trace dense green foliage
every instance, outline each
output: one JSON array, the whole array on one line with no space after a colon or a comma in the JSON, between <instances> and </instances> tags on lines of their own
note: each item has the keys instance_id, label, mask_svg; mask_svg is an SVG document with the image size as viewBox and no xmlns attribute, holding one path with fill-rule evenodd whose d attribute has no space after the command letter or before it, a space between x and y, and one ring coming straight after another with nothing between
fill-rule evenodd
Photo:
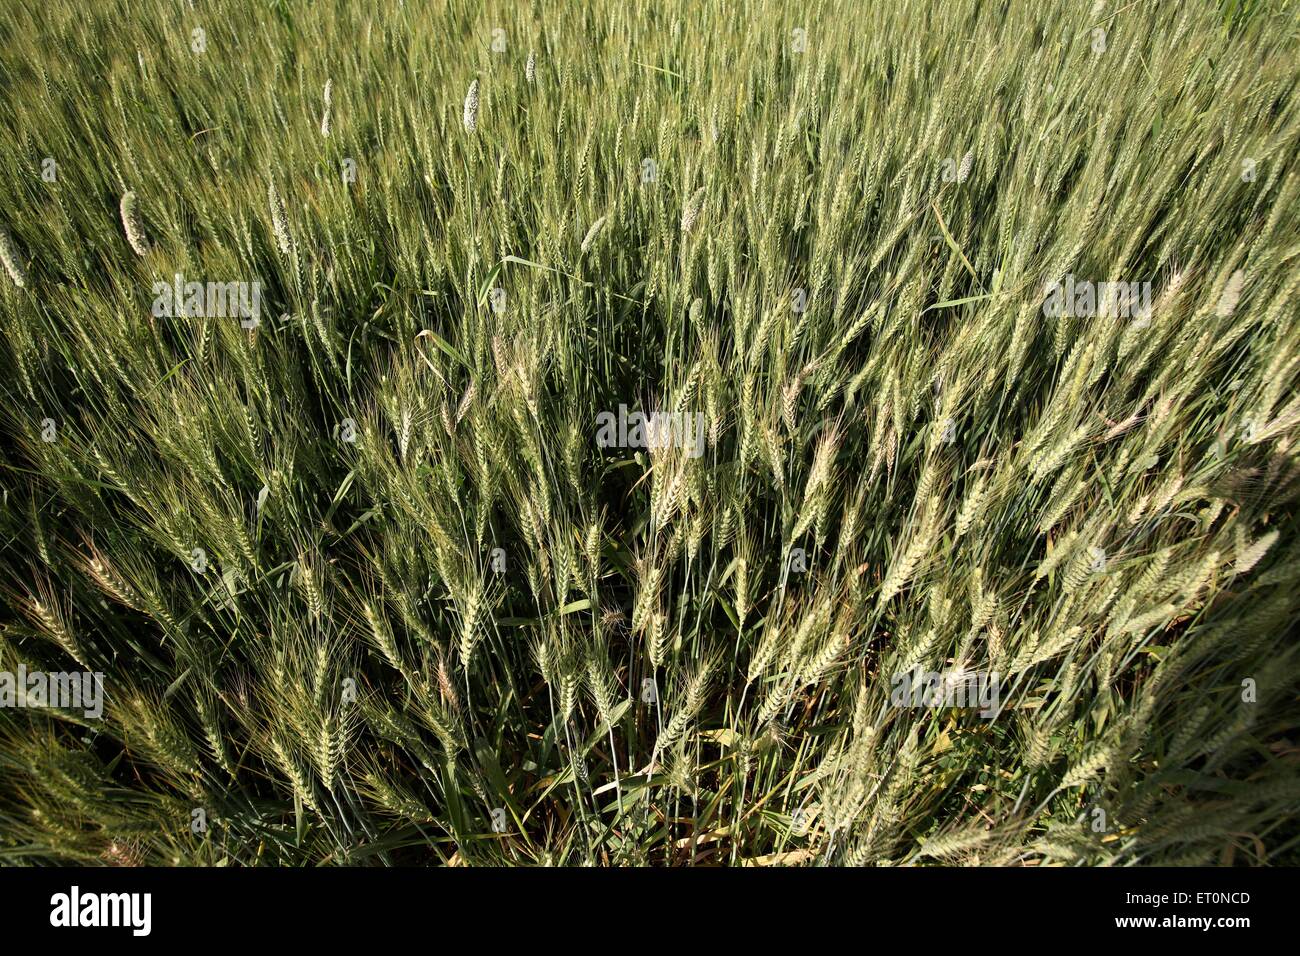
<instances>
[{"instance_id":1,"label":"dense green foliage","mask_svg":"<svg viewBox=\"0 0 1300 956\"><path fill-rule=\"evenodd\" d=\"M28 707L0 708L0 861L112 863L809 864L1278 862L1297 858L1299 541L1295 509L1300 473L1300 129L1297 22L1285 3L1017 0L487 3L360 0L19 0L0 7L0 434L0 671L103 672L104 715ZM893 705L894 677L910 668L1000 675L998 712ZM703 415L703 449L601 447L596 417L623 407ZM1152 283L1146 318L1044 315L1045 288L1065 279ZM261 319L155 315L155 284L261 282Z\"/></svg>"}]
</instances>

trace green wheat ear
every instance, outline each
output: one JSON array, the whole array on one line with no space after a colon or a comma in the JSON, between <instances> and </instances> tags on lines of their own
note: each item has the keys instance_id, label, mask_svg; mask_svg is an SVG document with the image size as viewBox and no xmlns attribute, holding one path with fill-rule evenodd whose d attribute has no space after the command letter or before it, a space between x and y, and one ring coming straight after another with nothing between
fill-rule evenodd
<instances>
[{"instance_id":1,"label":"green wheat ear","mask_svg":"<svg viewBox=\"0 0 1300 956\"><path fill-rule=\"evenodd\" d=\"M271 217L273 233L280 252L287 257L292 257L294 249L292 237L284 204L273 181L268 186L268 202Z\"/></svg>"},{"instance_id":2,"label":"green wheat ear","mask_svg":"<svg viewBox=\"0 0 1300 956\"><path fill-rule=\"evenodd\" d=\"M378 0L362 34L336 3L284 17L274 4L208 0L203 9L257 44L186 32L162 48L148 6L44 0L41 19L1 15L0 382L16 383L0 406L0 865L1178 865L1270 865L1300 862L1296 829L1300 504L1300 122L1300 40L1283 4L971 3L955 18L943 0L873 3L870 31L846 29L861 3L750 3L742 30L721 7L671 0L653 21L626 2L538 0L489 18L465 0L414 17L410 1ZM22 674L103 676L103 709L43 705L12 682ZM144 310L177 273L202 313L159 325ZM260 322L244 324L239 293L256 289ZM988 703L944 698L972 686Z\"/></svg>"}]
</instances>

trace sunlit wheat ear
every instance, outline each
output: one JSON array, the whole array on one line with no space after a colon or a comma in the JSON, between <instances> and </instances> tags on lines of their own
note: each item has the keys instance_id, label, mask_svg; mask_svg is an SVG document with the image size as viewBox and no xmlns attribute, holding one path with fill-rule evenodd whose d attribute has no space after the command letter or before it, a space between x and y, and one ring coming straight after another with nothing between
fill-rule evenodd
<instances>
[{"instance_id":1,"label":"sunlit wheat ear","mask_svg":"<svg viewBox=\"0 0 1300 956\"><path fill-rule=\"evenodd\" d=\"M292 255L292 240L289 230L285 208L273 182L268 186L268 197L272 221L273 230L278 247L283 255L288 256Z\"/></svg>"},{"instance_id":2,"label":"sunlit wheat ear","mask_svg":"<svg viewBox=\"0 0 1300 956\"><path fill-rule=\"evenodd\" d=\"M681 229L684 234L689 234L695 226L702 208L705 191L705 187L700 187L692 196L684 208L681 223Z\"/></svg>"},{"instance_id":3,"label":"sunlit wheat ear","mask_svg":"<svg viewBox=\"0 0 1300 956\"><path fill-rule=\"evenodd\" d=\"M131 247L141 257L146 256L151 249L145 234L138 210L136 196L133 191L129 191L123 195L120 205L121 218L126 236Z\"/></svg>"},{"instance_id":4,"label":"sunlit wheat ear","mask_svg":"<svg viewBox=\"0 0 1300 956\"><path fill-rule=\"evenodd\" d=\"M1234 313L1238 304L1244 283L1245 276L1243 270L1238 269L1232 275L1227 282L1216 307L1216 312L1219 317L1228 317Z\"/></svg>"},{"instance_id":5,"label":"sunlit wheat ear","mask_svg":"<svg viewBox=\"0 0 1300 956\"><path fill-rule=\"evenodd\" d=\"M472 405L477 391L477 387L475 382L471 380L463 394L456 411L455 418L455 424L458 425L462 421Z\"/></svg>"},{"instance_id":6,"label":"sunlit wheat ear","mask_svg":"<svg viewBox=\"0 0 1300 956\"><path fill-rule=\"evenodd\" d=\"M1187 280L1188 274L1186 270L1180 267L1175 267L1163 292L1162 297L1165 302L1172 301L1178 294Z\"/></svg>"},{"instance_id":7,"label":"sunlit wheat ear","mask_svg":"<svg viewBox=\"0 0 1300 956\"><path fill-rule=\"evenodd\" d=\"M461 608L462 617L458 648L460 656L460 663L463 669L468 670L472 661L474 652L482 636L480 625L484 608L484 596L482 586L478 585L468 592Z\"/></svg>"},{"instance_id":8,"label":"sunlit wheat ear","mask_svg":"<svg viewBox=\"0 0 1300 956\"><path fill-rule=\"evenodd\" d=\"M1259 562L1278 539L1280 534L1277 530L1273 530L1249 546L1240 550L1233 570L1235 574L1246 574Z\"/></svg>"},{"instance_id":9,"label":"sunlit wheat ear","mask_svg":"<svg viewBox=\"0 0 1300 956\"><path fill-rule=\"evenodd\" d=\"M329 137L331 128L331 107L332 79L328 79L324 88L323 100L324 104L320 130L322 137Z\"/></svg>"},{"instance_id":10,"label":"sunlit wheat ear","mask_svg":"<svg viewBox=\"0 0 1300 956\"><path fill-rule=\"evenodd\" d=\"M118 841L114 840L101 855L101 859L110 866L127 867L134 867L143 866L145 861L137 845L129 841Z\"/></svg>"},{"instance_id":11,"label":"sunlit wheat ear","mask_svg":"<svg viewBox=\"0 0 1300 956\"><path fill-rule=\"evenodd\" d=\"M0 259L15 285L20 288L25 287L27 276L8 230L0 225Z\"/></svg>"},{"instance_id":12,"label":"sunlit wheat ear","mask_svg":"<svg viewBox=\"0 0 1300 956\"><path fill-rule=\"evenodd\" d=\"M526 64L525 73L526 81L531 84L535 81L536 65L536 58L535 51L530 51Z\"/></svg>"},{"instance_id":13,"label":"sunlit wheat ear","mask_svg":"<svg viewBox=\"0 0 1300 956\"><path fill-rule=\"evenodd\" d=\"M466 131L472 133L476 131L479 100L479 83L476 79L471 82L464 102L463 117L463 123Z\"/></svg>"},{"instance_id":14,"label":"sunlit wheat ear","mask_svg":"<svg viewBox=\"0 0 1300 956\"><path fill-rule=\"evenodd\" d=\"M973 163L973 150L968 150L960 162L957 172L957 182L964 183L970 175Z\"/></svg>"},{"instance_id":15,"label":"sunlit wheat ear","mask_svg":"<svg viewBox=\"0 0 1300 956\"><path fill-rule=\"evenodd\" d=\"M581 250L584 254L594 242L606 221L607 216L602 216L592 224L581 243Z\"/></svg>"}]
</instances>

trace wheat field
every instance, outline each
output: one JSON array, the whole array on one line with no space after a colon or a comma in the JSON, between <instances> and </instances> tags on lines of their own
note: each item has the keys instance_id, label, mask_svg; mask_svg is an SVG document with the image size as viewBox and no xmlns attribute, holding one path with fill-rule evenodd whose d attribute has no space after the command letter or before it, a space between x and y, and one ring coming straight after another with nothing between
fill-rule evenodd
<instances>
[{"instance_id":1,"label":"wheat field","mask_svg":"<svg viewBox=\"0 0 1300 956\"><path fill-rule=\"evenodd\" d=\"M218 0L15 0L0 7L0 465L0 863L103 865L1262 865L1300 860L1299 545L1295 507L1300 489L1300 23L1286 2L946 0L698 3Z\"/></svg>"}]
</instances>

